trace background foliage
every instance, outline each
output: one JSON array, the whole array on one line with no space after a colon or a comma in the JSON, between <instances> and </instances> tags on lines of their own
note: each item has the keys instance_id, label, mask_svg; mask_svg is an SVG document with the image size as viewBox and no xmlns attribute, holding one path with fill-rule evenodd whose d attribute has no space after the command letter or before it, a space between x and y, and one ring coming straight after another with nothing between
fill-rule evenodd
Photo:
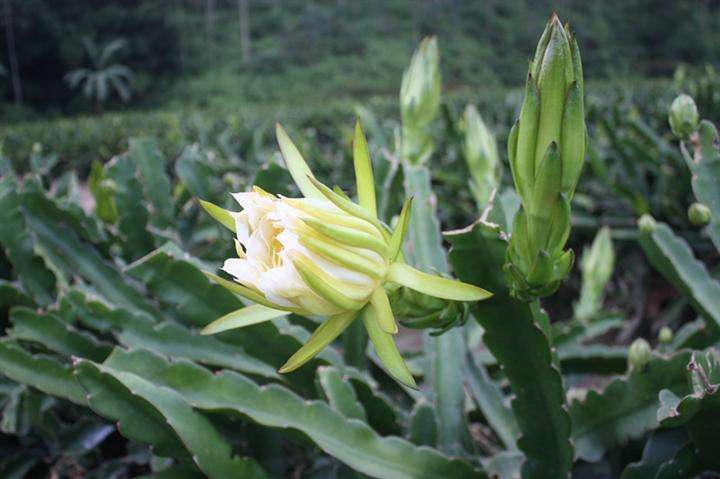
<instances>
[{"instance_id":1,"label":"background foliage","mask_svg":"<svg viewBox=\"0 0 720 479\"><path fill-rule=\"evenodd\" d=\"M573 477L688 477L718 467L706 446L716 444L717 403L718 367L701 351L719 343L717 193L710 185L720 177L714 132L706 123L688 152L699 146L705 161L689 163L667 125L668 106L679 91L695 97L702 118L720 121L720 80L711 65L717 62L717 2L579 2L338 2L250 1L251 58L243 60L236 1L145 1L85 3L32 1L11 3L24 90L22 106L12 105L11 75L1 77L5 90L0 141L0 343L0 470L2 477L312 477L516 477L525 458L536 471L572 469ZM573 201L572 247L580 259L558 293L542 301L543 309L490 303L472 311L473 318L513 317L511 321L470 320L437 337L405 328L400 347L422 386L419 392L402 389L382 372L355 328L305 368L283 377L275 371L317 325L296 315L209 338L196 333L203 325L243 305L240 299L208 281L201 270L213 270L232 252L230 236L199 210L197 196L235 210L227 193L258 185L269 191L296 195L273 140L274 121L281 118L318 177L352 192L351 143L354 116L361 118L372 149L382 219L389 221L408 192L428 222L414 222L409 236L434 238L412 258L416 265L453 274L502 293L502 281L482 274L501 269L505 245L495 229L479 226L441 238L439 232L466 227L481 214L466 146L466 104L473 103L498 142L503 194L512 185L504 145L522 99L518 92L544 19L553 7L575 25L586 65L589 148L585 170ZM421 34L438 33L445 92L432 129L433 155L421 169L400 166L398 93L401 71ZM136 72L135 101L126 107L113 99L102 116L62 82L64 74L83 63L82 35L102 44L118 36L129 41L121 61ZM686 211L697 200L713 209L709 229L691 224ZM650 342L645 364L628 368L630 345L639 337ZM509 384L525 385L546 402L515 401ZM511 194L501 195L502 207L512 208ZM673 333L660 341L663 326Z\"/></svg>"}]
</instances>

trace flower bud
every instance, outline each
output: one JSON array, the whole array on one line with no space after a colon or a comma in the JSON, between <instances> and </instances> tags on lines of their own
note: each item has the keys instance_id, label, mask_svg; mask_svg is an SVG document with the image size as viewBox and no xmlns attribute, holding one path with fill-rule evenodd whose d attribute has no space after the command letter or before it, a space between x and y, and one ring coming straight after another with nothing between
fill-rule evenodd
<instances>
[{"instance_id":1,"label":"flower bud","mask_svg":"<svg viewBox=\"0 0 720 479\"><path fill-rule=\"evenodd\" d=\"M583 320L589 319L599 311L602 305L603 291L614 270L615 255L609 227L602 227L596 236L590 248L584 252L581 264L582 274L582 286L580 299L575 309L576 318Z\"/></svg>"},{"instance_id":2,"label":"flower bud","mask_svg":"<svg viewBox=\"0 0 720 479\"><path fill-rule=\"evenodd\" d=\"M661 344L668 344L672 341L673 337L673 332L669 327L665 326L663 326L660 330L658 335L658 339Z\"/></svg>"},{"instance_id":3,"label":"flower bud","mask_svg":"<svg viewBox=\"0 0 720 479\"><path fill-rule=\"evenodd\" d=\"M489 200L493 190L499 186L502 175L502 164L499 158L496 141L492 132L488 129L474 105L468 105L465 110L463 120L465 139L463 147L464 156L473 179L471 186L478 205L482 209Z\"/></svg>"},{"instance_id":4,"label":"flower bud","mask_svg":"<svg viewBox=\"0 0 720 479\"><path fill-rule=\"evenodd\" d=\"M688 94L681 94L675 98L671 105L669 113L669 123L672 131L678 138L685 139L696 130L699 122L699 114L694 100Z\"/></svg>"},{"instance_id":5,"label":"flower bud","mask_svg":"<svg viewBox=\"0 0 720 479\"><path fill-rule=\"evenodd\" d=\"M554 14L548 23L539 43L527 77L524 99L519 119L511 130L508 141L508 152L515 185L522 202L522 210L516 215L506 268L511 274L511 285L515 296L543 296L553 292L570 269L573 261L572 251L563 251L570 229L570 203L583 166L586 144L583 97L583 74L578 46L569 29L561 24Z\"/></svg>"},{"instance_id":6,"label":"flower bud","mask_svg":"<svg viewBox=\"0 0 720 479\"><path fill-rule=\"evenodd\" d=\"M252 191L233 195L243 208L241 212L231 212L201 199L200 204L210 216L235 233L237 257L226 260L222 269L236 280L231 282L207 271L206 276L230 291L256 303L225 315L204 327L202 334L213 334L270 320L289 312L298 314L328 316L303 345L278 371L282 373L294 371L312 358L341 334L356 317L360 317L379 358L389 374L404 385L415 388L416 384L392 337L399 331L387 292L405 288L419 294L453 302L478 301L490 297L491 293L476 286L422 272L405 263L401 255L402 242L408 226L412 200L405 200L396 228L392 230L378 220L371 159L366 139L358 122L353 143L353 157L359 203L354 202L340 190L329 188L317 180L297 148L279 124L276 129L279 145L290 174L304 197L295 199L270 194L255 186ZM442 320L438 326L451 327L453 322ZM417 303L429 307L428 298Z\"/></svg>"},{"instance_id":7,"label":"flower bud","mask_svg":"<svg viewBox=\"0 0 720 479\"><path fill-rule=\"evenodd\" d=\"M643 214L638 221L638 226L641 232L647 233L651 233L655 230L656 226L656 222L653 217L649 214Z\"/></svg>"},{"instance_id":8,"label":"flower bud","mask_svg":"<svg viewBox=\"0 0 720 479\"><path fill-rule=\"evenodd\" d=\"M412 58L410 65L403 75L400 93L400 101L402 124L402 157L413 163L421 163L431 155L433 147L430 127L438 112L440 103L441 85L439 62L439 53L435 36L423 40Z\"/></svg>"},{"instance_id":9,"label":"flower bud","mask_svg":"<svg viewBox=\"0 0 720 479\"><path fill-rule=\"evenodd\" d=\"M629 370L632 372L642 372L647 364L652 359L652 351L648 342L642 338L637 338L631 345L628 352L628 360Z\"/></svg>"},{"instance_id":10,"label":"flower bud","mask_svg":"<svg viewBox=\"0 0 720 479\"><path fill-rule=\"evenodd\" d=\"M711 219L711 211L706 205L701 203L695 202L689 207L688 212L688 217L690 222L693 226L700 227L704 226L710 223Z\"/></svg>"}]
</instances>

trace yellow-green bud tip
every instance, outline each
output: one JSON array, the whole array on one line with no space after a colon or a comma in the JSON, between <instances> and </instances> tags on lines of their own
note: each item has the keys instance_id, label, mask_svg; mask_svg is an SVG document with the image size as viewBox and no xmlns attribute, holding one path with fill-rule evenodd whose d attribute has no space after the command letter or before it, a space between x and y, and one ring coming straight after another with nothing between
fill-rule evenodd
<instances>
[{"instance_id":1,"label":"yellow-green bud tip","mask_svg":"<svg viewBox=\"0 0 720 479\"><path fill-rule=\"evenodd\" d=\"M687 139L697 128L699 121L699 114L695 102L689 95L681 94L672 102L669 113L669 122L671 129L676 136L682 139Z\"/></svg>"},{"instance_id":2,"label":"yellow-green bud tip","mask_svg":"<svg viewBox=\"0 0 720 479\"><path fill-rule=\"evenodd\" d=\"M651 233L655 230L656 226L656 222L653 217L649 214L643 214L638 221L638 226L641 232L647 233Z\"/></svg>"},{"instance_id":3,"label":"yellow-green bud tip","mask_svg":"<svg viewBox=\"0 0 720 479\"><path fill-rule=\"evenodd\" d=\"M630 371L637 372L642 372L652 357L652 350L648 342L642 338L638 338L630 346L628 354L628 364Z\"/></svg>"},{"instance_id":4,"label":"yellow-green bud tip","mask_svg":"<svg viewBox=\"0 0 720 479\"><path fill-rule=\"evenodd\" d=\"M688 212L688 217L690 222L693 226L700 227L704 226L710 223L712 214L710 209L705 205L701 203L695 202L689 207Z\"/></svg>"},{"instance_id":5,"label":"yellow-green bud tip","mask_svg":"<svg viewBox=\"0 0 720 479\"><path fill-rule=\"evenodd\" d=\"M671 342L673 338L673 332L669 327L665 326L661 328L659 332L658 337L659 342L663 344L667 344Z\"/></svg>"}]
</instances>

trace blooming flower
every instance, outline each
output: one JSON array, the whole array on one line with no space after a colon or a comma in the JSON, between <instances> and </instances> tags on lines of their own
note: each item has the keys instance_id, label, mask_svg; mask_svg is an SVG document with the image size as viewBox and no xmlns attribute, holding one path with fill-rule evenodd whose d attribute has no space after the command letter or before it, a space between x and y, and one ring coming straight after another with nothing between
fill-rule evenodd
<instances>
[{"instance_id":1,"label":"blooming flower","mask_svg":"<svg viewBox=\"0 0 720 479\"><path fill-rule=\"evenodd\" d=\"M211 334L272 319L290 312L306 316L323 316L327 317L303 346L280 368L280 372L289 372L298 368L336 338L357 316L361 316L378 356L392 376L405 385L415 388L415 383L392 338L398 330L385 289L385 285L399 285L439 298L457 301L475 301L489 297L490 293L475 286L425 273L411 267L402 261L401 244L409 219L410 201L405 202L396 229L392 231L377 219L372 171L366 140L358 123L355 131L354 160L358 189L359 205L340 192L330 189L315 179L296 147L281 127L277 127L278 141L289 171L304 196L300 199L277 196L257 188L232 195L243 209L239 212L230 212L210 203L200 201L207 212L235 233L237 258L226 259L222 269L235 280L229 281L210 273L205 274L224 287L257 303L229 314L208 325L202 333Z\"/></svg>"}]
</instances>

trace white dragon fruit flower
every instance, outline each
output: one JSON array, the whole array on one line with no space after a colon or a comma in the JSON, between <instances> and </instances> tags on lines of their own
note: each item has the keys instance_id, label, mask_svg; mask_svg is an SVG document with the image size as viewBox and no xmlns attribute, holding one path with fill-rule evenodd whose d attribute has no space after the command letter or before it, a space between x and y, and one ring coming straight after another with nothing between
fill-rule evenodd
<instances>
[{"instance_id":1,"label":"white dragon fruit flower","mask_svg":"<svg viewBox=\"0 0 720 479\"><path fill-rule=\"evenodd\" d=\"M226 259L222 269L235 280L231 282L211 273L206 275L228 289L258 303L228 314L205 327L203 334L211 334L272 319L291 312L302 315L328 317L301 348L280 368L280 372L288 372L296 369L313 357L338 336L357 316L361 317L379 357L391 375L406 386L415 387L414 380L391 338L398 330L385 289L387 283L403 286L440 298L459 301L475 301L489 297L490 293L475 286L421 272L404 263L400 251L409 218L410 200L403 207L397 227L393 232L376 217L375 193L370 159L364 135L358 123L355 131L354 160L358 188L359 204L354 203L344 195L328 188L315 179L296 147L281 127L277 127L278 141L289 171L305 198L278 197L254 186L252 191L233 194L242 208L242 212L230 212L212 204L200 201L207 212L235 233L237 258Z\"/></svg>"}]
</instances>

